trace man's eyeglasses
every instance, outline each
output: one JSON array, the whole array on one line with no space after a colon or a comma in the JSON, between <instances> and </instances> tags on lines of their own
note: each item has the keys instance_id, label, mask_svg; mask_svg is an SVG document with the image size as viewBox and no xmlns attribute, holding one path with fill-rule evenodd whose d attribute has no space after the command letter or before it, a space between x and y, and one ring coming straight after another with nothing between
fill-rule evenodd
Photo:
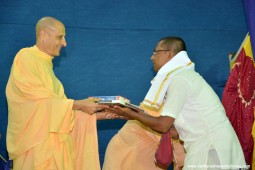
<instances>
[{"instance_id":1,"label":"man's eyeglasses","mask_svg":"<svg viewBox=\"0 0 255 170\"><path fill-rule=\"evenodd\" d=\"M172 51L170 50L155 50L154 48L153 55L156 55L158 52L163 51Z\"/></svg>"}]
</instances>

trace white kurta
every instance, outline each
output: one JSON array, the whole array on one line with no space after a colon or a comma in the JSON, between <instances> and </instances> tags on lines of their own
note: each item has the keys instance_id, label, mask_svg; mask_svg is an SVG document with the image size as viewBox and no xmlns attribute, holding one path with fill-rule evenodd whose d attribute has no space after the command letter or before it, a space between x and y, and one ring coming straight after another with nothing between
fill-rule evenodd
<instances>
[{"instance_id":1,"label":"white kurta","mask_svg":"<svg viewBox=\"0 0 255 170\"><path fill-rule=\"evenodd\" d=\"M187 152L184 165L184 169L198 169L200 170L209 168L218 169L216 168L233 169L237 169L238 165L241 165L238 167L245 167L245 162L243 153L239 141L227 117L224 109L219 98L213 90L199 74L193 70L189 69L190 70L184 70L174 75L171 79L167 93L166 100L161 115L168 116L175 118L174 125L179 134L180 139L184 141L186 150Z\"/></svg>"}]
</instances>

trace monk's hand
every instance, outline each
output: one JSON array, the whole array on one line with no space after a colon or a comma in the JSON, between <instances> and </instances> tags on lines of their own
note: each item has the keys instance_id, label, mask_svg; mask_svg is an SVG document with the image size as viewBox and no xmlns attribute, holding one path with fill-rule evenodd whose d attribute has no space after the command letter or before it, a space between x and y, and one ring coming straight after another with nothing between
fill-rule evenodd
<instances>
[{"instance_id":1,"label":"monk's hand","mask_svg":"<svg viewBox=\"0 0 255 170\"><path fill-rule=\"evenodd\" d=\"M84 100L88 100L88 101L96 103L100 101L100 99L98 98L93 97L89 97L86 99Z\"/></svg>"},{"instance_id":2,"label":"monk's hand","mask_svg":"<svg viewBox=\"0 0 255 170\"><path fill-rule=\"evenodd\" d=\"M91 97L89 97L89 98L81 100L75 100L73 105L73 109L76 110L80 110L88 114L93 114L97 112L103 111L105 109L109 108L109 106L100 104L97 103L99 99Z\"/></svg>"}]
</instances>

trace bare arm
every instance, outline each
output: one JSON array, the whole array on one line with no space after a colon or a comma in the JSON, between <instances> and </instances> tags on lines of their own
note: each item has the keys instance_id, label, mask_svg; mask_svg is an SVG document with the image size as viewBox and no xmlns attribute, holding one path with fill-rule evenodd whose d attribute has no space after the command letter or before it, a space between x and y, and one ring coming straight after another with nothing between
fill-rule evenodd
<instances>
[{"instance_id":1,"label":"bare arm","mask_svg":"<svg viewBox=\"0 0 255 170\"><path fill-rule=\"evenodd\" d=\"M119 115L112 112L104 111L96 113L97 119L98 120L114 119L126 119L127 121L128 118L124 116Z\"/></svg>"},{"instance_id":2,"label":"bare arm","mask_svg":"<svg viewBox=\"0 0 255 170\"><path fill-rule=\"evenodd\" d=\"M172 126L175 119L171 117L167 116L163 116L155 117L151 116L148 114L144 112L138 112L132 111L132 110L128 108L124 108L117 106L115 106L114 109L115 113L118 114L126 116L139 121L143 124L149 127L154 130L162 133L168 131Z\"/></svg>"}]
</instances>

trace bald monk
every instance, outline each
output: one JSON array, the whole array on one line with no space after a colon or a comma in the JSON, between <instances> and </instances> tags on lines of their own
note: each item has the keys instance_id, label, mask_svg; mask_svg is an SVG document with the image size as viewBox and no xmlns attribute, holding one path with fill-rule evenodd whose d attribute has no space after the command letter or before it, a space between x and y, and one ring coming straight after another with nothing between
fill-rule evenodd
<instances>
[{"instance_id":1,"label":"bald monk","mask_svg":"<svg viewBox=\"0 0 255 170\"><path fill-rule=\"evenodd\" d=\"M95 103L96 99L90 98L79 100L68 99L65 94L64 89L61 83L54 74L52 61L55 57L60 55L61 48L67 46L65 38L65 27L61 21L51 17L44 17L36 23L36 43L33 47L21 49L15 57L7 85L6 92L8 107L7 147L10 160L13 160L14 170L100 170L98 151L96 119L116 118L113 114L105 112L94 113L108 107L104 105L99 105Z\"/></svg>"}]
</instances>

